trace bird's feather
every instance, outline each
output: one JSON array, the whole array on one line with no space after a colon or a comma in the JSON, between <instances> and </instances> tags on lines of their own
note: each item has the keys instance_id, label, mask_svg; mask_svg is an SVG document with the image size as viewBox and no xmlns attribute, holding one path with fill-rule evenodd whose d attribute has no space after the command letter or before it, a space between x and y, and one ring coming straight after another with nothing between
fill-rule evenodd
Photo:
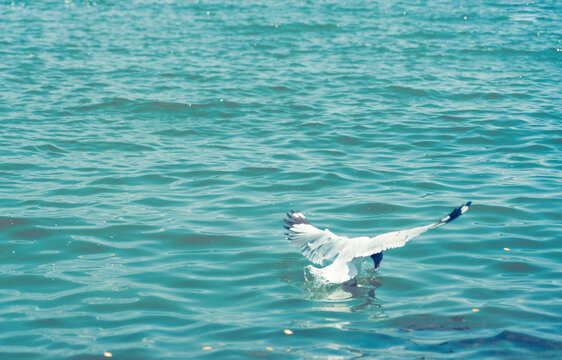
<instances>
[{"instance_id":1,"label":"bird's feather","mask_svg":"<svg viewBox=\"0 0 562 360\"><path fill-rule=\"evenodd\" d=\"M285 228L289 231L285 234L287 238L294 246L298 247L307 259L316 264L323 264L324 262L333 258L342 250L345 245L347 238L341 237L336 235L327 229L321 230L310 224L304 215L297 211L291 211L285 220Z\"/></svg>"}]
</instances>

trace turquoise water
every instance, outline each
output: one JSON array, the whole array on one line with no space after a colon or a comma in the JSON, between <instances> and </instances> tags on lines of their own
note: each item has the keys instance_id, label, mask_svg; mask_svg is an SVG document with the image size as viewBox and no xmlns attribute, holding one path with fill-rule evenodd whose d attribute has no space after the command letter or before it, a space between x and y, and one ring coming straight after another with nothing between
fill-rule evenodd
<instances>
[{"instance_id":1,"label":"turquoise water","mask_svg":"<svg viewBox=\"0 0 562 360\"><path fill-rule=\"evenodd\" d=\"M562 350L562 268L561 264L562 156L562 5L555 1L412 2L322 1L21 1L0 1L0 359L102 359L107 351L116 359L223 358L338 359L363 358L557 358ZM357 286L320 286L304 278L305 258L283 238L282 218L288 209L301 209L313 224L345 236L365 235L429 224L465 201L474 201L471 210L451 224L429 232L400 248L386 252L379 272L363 271Z\"/></svg>"}]
</instances>

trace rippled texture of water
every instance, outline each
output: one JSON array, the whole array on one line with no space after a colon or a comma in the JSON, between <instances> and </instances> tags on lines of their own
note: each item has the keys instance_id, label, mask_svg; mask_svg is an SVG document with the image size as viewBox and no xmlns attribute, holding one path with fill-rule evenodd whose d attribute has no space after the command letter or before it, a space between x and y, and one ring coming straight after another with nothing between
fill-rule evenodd
<instances>
[{"instance_id":1,"label":"rippled texture of water","mask_svg":"<svg viewBox=\"0 0 562 360\"><path fill-rule=\"evenodd\" d=\"M24 1L0 1L0 356L12 359L102 358L105 350L120 359L159 358L351 358L364 356L404 359L423 357L555 358L562 350L561 223L562 6L554 1L399 2L329 1ZM320 287L304 279L305 260L283 237L282 218L286 209L301 209L315 225L346 235L369 235L433 222L467 199L475 203L469 212L453 223L427 233L402 248L387 252L377 275L365 270L358 286Z\"/></svg>"}]
</instances>

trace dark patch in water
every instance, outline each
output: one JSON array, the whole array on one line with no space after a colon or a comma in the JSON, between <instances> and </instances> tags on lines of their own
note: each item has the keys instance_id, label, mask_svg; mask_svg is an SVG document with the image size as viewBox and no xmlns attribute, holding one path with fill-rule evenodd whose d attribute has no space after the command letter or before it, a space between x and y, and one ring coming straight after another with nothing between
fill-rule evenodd
<instances>
[{"instance_id":1,"label":"dark patch in water","mask_svg":"<svg viewBox=\"0 0 562 360\"><path fill-rule=\"evenodd\" d=\"M535 351L554 350L558 350L562 349L562 342L552 341L506 330L497 335L490 337L475 338L469 339L465 339L443 342L438 346L453 348L472 348L491 345L499 348L506 346L506 341L516 347L523 347L535 350Z\"/></svg>"},{"instance_id":2,"label":"dark patch in water","mask_svg":"<svg viewBox=\"0 0 562 360\"><path fill-rule=\"evenodd\" d=\"M412 322L401 327L405 331L436 331L469 330L470 326L466 322L465 317L461 316L444 317L442 316L435 316L428 314L420 314L422 315L417 315L411 320Z\"/></svg>"}]
</instances>

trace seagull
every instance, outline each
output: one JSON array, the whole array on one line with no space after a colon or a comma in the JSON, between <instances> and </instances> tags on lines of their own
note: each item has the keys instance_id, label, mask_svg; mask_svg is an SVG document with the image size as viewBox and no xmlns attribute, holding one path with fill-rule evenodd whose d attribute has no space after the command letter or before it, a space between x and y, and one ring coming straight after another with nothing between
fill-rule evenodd
<instances>
[{"instance_id":1,"label":"seagull","mask_svg":"<svg viewBox=\"0 0 562 360\"><path fill-rule=\"evenodd\" d=\"M313 263L321 266L333 259L331 264L320 268L309 265L308 268L311 274L329 283L343 283L354 279L358 273L358 268L365 258L371 257L373 261L375 270L379 268L385 250L404 246L406 242L428 230L442 226L454 220L466 212L471 205L471 201L456 208L450 213L437 222L427 225L404 230L394 231L371 237L364 236L351 238L337 235L333 233L328 229L322 230L312 225L301 212L291 210L284 219L287 239L295 246L299 248L304 256Z\"/></svg>"}]
</instances>

